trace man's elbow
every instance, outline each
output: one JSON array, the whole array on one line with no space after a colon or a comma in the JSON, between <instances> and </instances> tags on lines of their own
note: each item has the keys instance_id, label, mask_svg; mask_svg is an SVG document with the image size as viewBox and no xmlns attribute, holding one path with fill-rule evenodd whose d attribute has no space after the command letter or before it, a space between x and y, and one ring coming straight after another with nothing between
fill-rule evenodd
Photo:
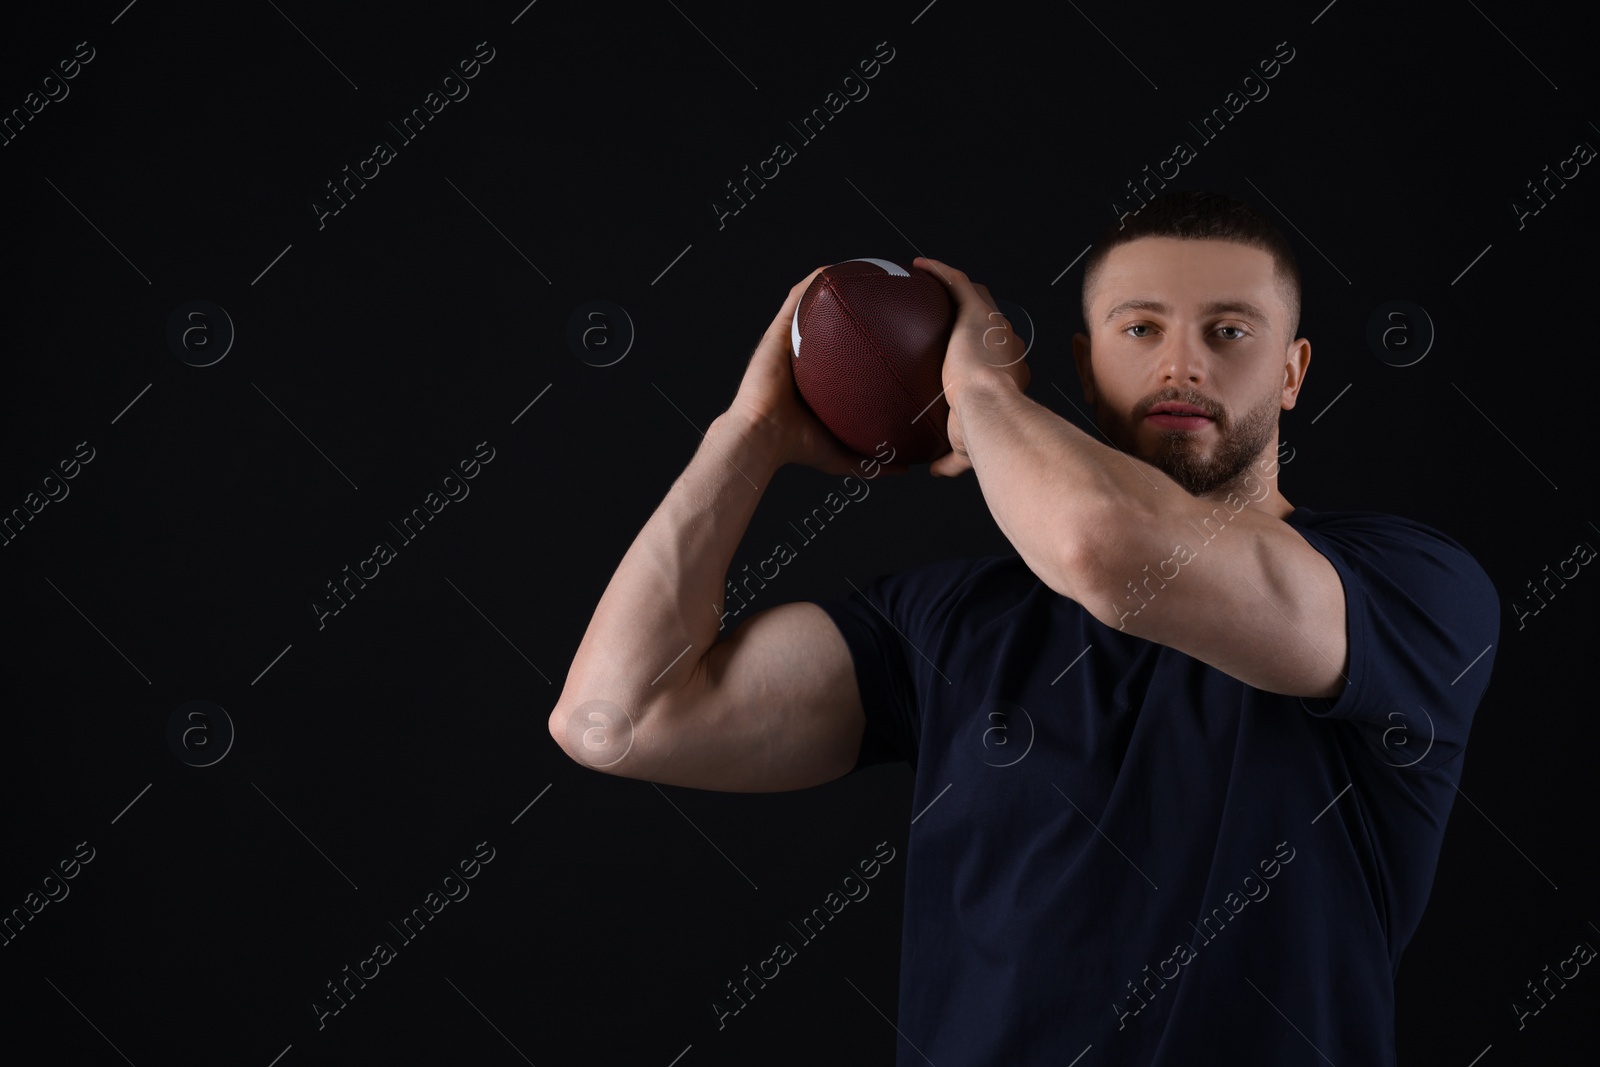
<instances>
[{"instance_id":1,"label":"man's elbow","mask_svg":"<svg viewBox=\"0 0 1600 1067\"><path fill-rule=\"evenodd\" d=\"M1124 562L1128 549L1126 543L1104 535L1102 526L1083 522L1063 540L1052 573L1043 579L1052 590L1077 602L1099 621L1113 627L1118 626L1117 602L1120 596L1118 590L1131 576L1121 572L1127 568Z\"/></svg>"},{"instance_id":2,"label":"man's elbow","mask_svg":"<svg viewBox=\"0 0 1600 1067\"><path fill-rule=\"evenodd\" d=\"M632 769L621 766L636 742L637 717L611 700L591 699L572 705L558 703L549 716L547 725L551 736L563 753L575 762L590 769L613 774L625 774Z\"/></svg>"},{"instance_id":3,"label":"man's elbow","mask_svg":"<svg viewBox=\"0 0 1600 1067\"><path fill-rule=\"evenodd\" d=\"M547 727L551 737L564 754L572 759L572 753L567 749L566 740L566 732L568 725L568 710L564 707L558 704L550 713L547 720Z\"/></svg>"}]
</instances>

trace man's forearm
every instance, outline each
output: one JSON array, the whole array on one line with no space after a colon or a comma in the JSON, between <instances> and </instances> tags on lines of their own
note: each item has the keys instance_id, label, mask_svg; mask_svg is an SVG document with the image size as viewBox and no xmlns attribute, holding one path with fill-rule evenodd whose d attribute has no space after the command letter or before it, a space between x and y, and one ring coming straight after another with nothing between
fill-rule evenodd
<instances>
[{"instance_id":1,"label":"man's forearm","mask_svg":"<svg viewBox=\"0 0 1600 1067\"><path fill-rule=\"evenodd\" d=\"M627 551L602 595L570 668L558 705L569 708L596 697L619 704L635 717L642 715L654 698L686 682L700 657L714 644L720 625L725 577L762 494L781 464L773 438L726 414L712 422L698 450Z\"/></svg>"},{"instance_id":2,"label":"man's forearm","mask_svg":"<svg viewBox=\"0 0 1600 1067\"><path fill-rule=\"evenodd\" d=\"M1140 557L1148 553L1139 540L1160 530L1158 516L1190 499L1163 472L1095 439L1025 395L1015 386L996 379L970 384L954 398L967 452L992 515L1025 564L1054 590L1093 608L1086 598L1097 595L1099 583L1113 556Z\"/></svg>"}]
</instances>

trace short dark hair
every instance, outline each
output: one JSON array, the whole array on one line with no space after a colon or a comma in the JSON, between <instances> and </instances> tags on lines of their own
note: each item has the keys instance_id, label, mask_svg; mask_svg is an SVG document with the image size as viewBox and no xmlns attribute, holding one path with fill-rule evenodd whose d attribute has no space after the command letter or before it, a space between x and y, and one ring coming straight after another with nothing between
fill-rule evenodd
<instances>
[{"instance_id":1,"label":"short dark hair","mask_svg":"<svg viewBox=\"0 0 1600 1067\"><path fill-rule=\"evenodd\" d=\"M1085 263L1081 307L1085 331L1090 331L1089 295L1104 260L1115 247L1143 237L1228 240L1264 250L1272 256L1281 293L1289 313L1289 341L1297 337L1301 304L1301 278L1295 253L1280 229L1246 202L1230 195L1200 190L1166 192L1154 198L1139 211L1108 228L1095 243Z\"/></svg>"}]
</instances>

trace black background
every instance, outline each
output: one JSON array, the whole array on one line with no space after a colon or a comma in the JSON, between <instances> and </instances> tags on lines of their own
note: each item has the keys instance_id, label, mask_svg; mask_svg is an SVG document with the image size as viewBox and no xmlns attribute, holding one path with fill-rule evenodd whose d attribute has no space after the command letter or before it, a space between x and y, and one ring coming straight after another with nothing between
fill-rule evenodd
<instances>
[{"instance_id":1,"label":"black background","mask_svg":"<svg viewBox=\"0 0 1600 1067\"><path fill-rule=\"evenodd\" d=\"M820 264L858 256L942 258L1030 313L1034 399L1083 426L1068 339L1078 329L1079 255L1126 201L1124 184L1189 140L1199 154L1172 184L1244 196L1286 229L1300 256L1312 370L1280 433L1296 453L1280 484L1295 505L1397 512L1452 534L1481 561L1503 598L1503 627L1427 913L1397 976L1399 1059L1412 1064L1592 1063L1599 978L1587 968L1519 1032L1511 1003L1580 941L1598 944L1590 669L1598 579L1586 568L1519 629L1525 584L1600 537L1592 504L1592 246L1600 181L1587 166L1519 226L1514 203L1528 182L1600 137L1586 24L1567 6L1374 4L1037 6L953 1L785 9L685 1L640 4L214 5L116 1L34 12L0 38L0 107L9 113L85 40L95 58L0 151L8 348L0 509L9 515L85 440L95 458L0 551L8 703L0 909L9 914L82 841L95 858L0 951L4 1046L36 1063L741 1063L889 1062L911 777L898 763L795 794L727 795L598 775L566 758L545 723L609 574L734 392L751 349L793 283ZM885 478L773 583L770 603L820 594L935 559L1007 551L974 477L939 479ZM898 851L872 889L721 1031L710 1003L883 840ZM320 1030L311 1003L483 841L495 851L470 888ZM496 457L394 562L320 629L311 603L484 440ZM885 40L895 57L793 162L720 228L712 203ZM815 506L838 479L789 466L766 493L732 569L763 558L786 520ZM593 367L566 343L569 315L595 298L625 307L638 336L620 363ZM173 710L195 698L223 706L238 736L213 766L186 766L166 740ZM1438 335L1420 363L1389 366L1365 340L1373 311L1397 298L1424 307ZM174 309L194 299L223 307L238 335L220 363L192 367L165 340ZM389 129L483 41L494 60L408 145ZM1282 42L1295 56L1210 145L1189 129ZM383 139L398 156L321 228L311 204Z\"/></svg>"}]
</instances>

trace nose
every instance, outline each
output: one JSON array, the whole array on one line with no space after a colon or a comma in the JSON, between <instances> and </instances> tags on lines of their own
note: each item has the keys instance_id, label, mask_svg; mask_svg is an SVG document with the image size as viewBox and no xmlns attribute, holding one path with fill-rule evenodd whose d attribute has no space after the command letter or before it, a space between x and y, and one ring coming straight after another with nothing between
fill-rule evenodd
<instances>
[{"instance_id":1,"label":"nose","mask_svg":"<svg viewBox=\"0 0 1600 1067\"><path fill-rule=\"evenodd\" d=\"M1159 372L1164 385L1191 386L1201 386L1206 380L1208 354L1203 344L1185 331L1174 334L1167 344L1161 348Z\"/></svg>"}]
</instances>

